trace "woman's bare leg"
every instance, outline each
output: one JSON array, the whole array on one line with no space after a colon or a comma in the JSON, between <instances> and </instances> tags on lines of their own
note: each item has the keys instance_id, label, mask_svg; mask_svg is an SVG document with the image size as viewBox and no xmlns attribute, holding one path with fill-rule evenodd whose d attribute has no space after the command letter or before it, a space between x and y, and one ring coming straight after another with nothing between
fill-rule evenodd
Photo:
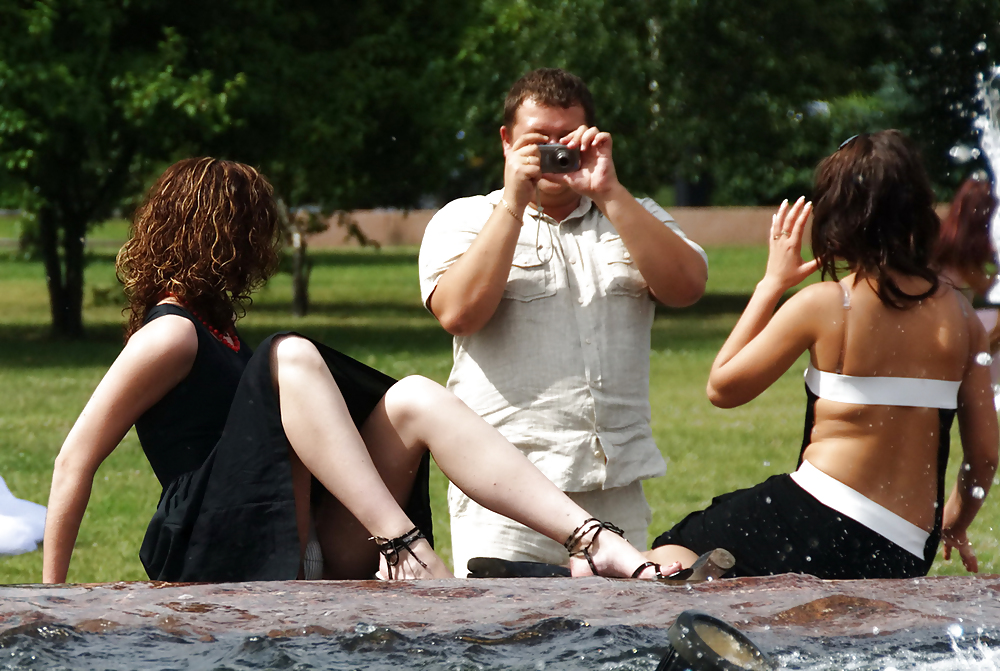
<instances>
[{"instance_id":1,"label":"woman's bare leg","mask_svg":"<svg viewBox=\"0 0 1000 671\"><path fill-rule=\"evenodd\" d=\"M591 516L566 496L498 432L449 391L424 377L412 376L400 381L390 389L360 431L375 465L390 491L408 493L423 450L429 449L444 474L479 504L528 526L561 543ZM646 559L624 539L608 531L603 531L594 544L594 561L602 575L629 576ZM591 575L589 564L582 560L570 562L574 574ZM651 569L642 576L652 577Z\"/></svg>"},{"instance_id":2,"label":"woman's bare leg","mask_svg":"<svg viewBox=\"0 0 1000 671\"><path fill-rule=\"evenodd\" d=\"M366 539L370 536L394 538L406 533L414 526L384 482L351 418L343 397L321 355L309 341L291 335L274 344L282 424L291 446L303 464L343 506L326 507L320 517L318 531L325 558L334 563L326 569L346 577L370 577L376 554L375 545ZM407 553L401 553L400 572L404 577L445 577L451 574L425 541L416 541L414 549L427 566L426 570Z\"/></svg>"}]
</instances>

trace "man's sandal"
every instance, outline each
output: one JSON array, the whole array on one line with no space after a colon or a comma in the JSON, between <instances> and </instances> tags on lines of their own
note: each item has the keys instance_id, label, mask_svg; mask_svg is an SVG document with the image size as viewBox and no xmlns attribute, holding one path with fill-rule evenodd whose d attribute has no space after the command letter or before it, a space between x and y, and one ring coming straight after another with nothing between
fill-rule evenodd
<instances>
[{"instance_id":1,"label":"man's sandal","mask_svg":"<svg viewBox=\"0 0 1000 671\"><path fill-rule=\"evenodd\" d=\"M535 578L568 577L572 576L568 567L541 562L508 560L492 557L475 557L468 560L467 567L469 574L468 578Z\"/></svg>"},{"instance_id":2,"label":"man's sandal","mask_svg":"<svg viewBox=\"0 0 1000 671\"><path fill-rule=\"evenodd\" d=\"M383 576L376 572L375 579L394 580L393 571L400 563L400 551L406 550L423 568L428 569L428 565L415 554L411 546L417 540L427 538L418 527L415 527L399 537L388 539L383 537L373 536L368 539L375 541L378 550L385 559L389 575Z\"/></svg>"}]
</instances>

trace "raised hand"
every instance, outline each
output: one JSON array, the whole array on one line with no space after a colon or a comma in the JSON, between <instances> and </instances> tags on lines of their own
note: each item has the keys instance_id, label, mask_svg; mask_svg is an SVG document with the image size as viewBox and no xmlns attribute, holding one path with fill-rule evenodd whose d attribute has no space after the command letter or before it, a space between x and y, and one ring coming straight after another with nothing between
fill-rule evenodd
<instances>
[{"instance_id":1,"label":"raised hand","mask_svg":"<svg viewBox=\"0 0 1000 671\"><path fill-rule=\"evenodd\" d=\"M545 135L537 133L525 133L516 140L505 152L504 187L504 197L519 214L532 201L535 195L535 185L541 174L540 169L540 152L537 145L548 141Z\"/></svg>"},{"instance_id":2,"label":"raised hand","mask_svg":"<svg viewBox=\"0 0 1000 671\"><path fill-rule=\"evenodd\" d=\"M560 139L560 143L564 144L571 148L579 148L581 156L580 169L571 173L545 174L545 179L569 186L574 192L591 197L607 191L617 185L618 181L612 157L612 139L610 133L599 131L599 128L582 125L576 130Z\"/></svg>"},{"instance_id":3,"label":"raised hand","mask_svg":"<svg viewBox=\"0 0 1000 671\"><path fill-rule=\"evenodd\" d=\"M782 292L797 285L818 269L818 260L804 261L802 257L802 241L805 225L812 210L812 202L806 202L804 197L800 197L791 207L786 199L772 217L772 225L770 230L769 253L765 278L780 286Z\"/></svg>"}]
</instances>

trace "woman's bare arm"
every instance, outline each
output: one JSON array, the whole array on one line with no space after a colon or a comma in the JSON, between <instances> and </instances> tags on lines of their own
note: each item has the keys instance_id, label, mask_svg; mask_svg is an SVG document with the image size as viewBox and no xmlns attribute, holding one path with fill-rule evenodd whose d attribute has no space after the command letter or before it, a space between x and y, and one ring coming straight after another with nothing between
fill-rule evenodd
<instances>
[{"instance_id":1,"label":"woman's bare arm","mask_svg":"<svg viewBox=\"0 0 1000 671\"><path fill-rule=\"evenodd\" d=\"M137 419L188 374L197 354L197 334L192 323L182 317L168 315L152 321L133 335L100 383L68 435L55 461L43 543L43 583L65 583L71 556L83 515L89 500L94 476L99 466L114 450Z\"/></svg>"},{"instance_id":2,"label":"woman's bare arm","mask_svg":"<svg viewBox=\"0 0 1000 671\"><path fill-rule=\"evenodd\" d=\"M959 392L957 415L963 451L963 461L958 473L955 486L945 506L942 531L944 559L950 559L951 548L957 549L964 566L969 572L977 572L978 564L974 551L967 537L967 529L982 506L993 480L997 467L1000 438L988 364L984 365L976 360L988 350L987 336L979 320L973 315L968 320L971 336L969 360Z\"/></svg>"},{"instance_id":3,"label":"woman's bare arm","mask_svg":"<svg viewBox=\"0 0 1000 671\"><path fill-rule=\"evenodd\" d=\"M791 206L785 201L773 218L769 243L770 247L767 269L733 331L719 352L712 366L707 389L710 400L719 407L734 407L753 399L780 377L815 339L813 327L815 292L801 294L787 304L775 315L775 309L782 295L817 270L817 261L802 261L801 250L803 231L812 207L801 198Z\"/></svg>"}]
</instances>

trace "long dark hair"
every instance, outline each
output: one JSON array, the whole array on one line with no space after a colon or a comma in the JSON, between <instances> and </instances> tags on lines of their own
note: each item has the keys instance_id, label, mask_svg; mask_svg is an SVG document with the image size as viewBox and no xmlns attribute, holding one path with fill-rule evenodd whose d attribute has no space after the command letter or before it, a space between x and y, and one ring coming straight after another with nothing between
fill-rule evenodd
<instances>
[{"instance_id":1,"label":"long dark hair","mask_svg":"<svg viewBox=\"0 0 1000 671\"><path fill-rule=\"evenodd\" d=\"M907 137L897 130L887 130L869 135L863 134L849 140L818 166L815 183L812 236L813 251L820 264L823 278L838 279L838 265L843 262L862 279L876 282L878 295L883 304L901 309L930 296L938 289L939 279L931 264L931 254L939 233L940 221L934 210L934 196L918 150ZM926 279L932 286L925 292L914 295L904 292L891 277L889 270Z\"/></svg>"},{"instance_id":2,"label":"long dark hair","mask_svg":"<svg viewBox=\"0 0 1000 671\"><path fill-rule=\"evenodd\" d=\"M942 221L940 235L934 254L934 263L940 270L949 267L962 268L981 267L995 259L989 234L989 224L997 204L990 181L969 178L961 185L952 202L948 214Z\"/></svg>"},{"instance_id":3,"label":"long dark hair","mask_svg":"<svg viewBox=\"0 0 1000 671\"><path fill-rule=\"evenodd\" d=\"M240 315L253 290L262 285L276 270L278 258L279 217L271 185L255 168L239 163L209 158L183 159L169 167L149 190L145 200L134 215L131 236L117 256L117 272L129 304L130 315L126 328L126 340L141 327L149 309L169 293L196 310L215 327L222 329L231 324L234 314Z\"/></svg>"}]
</instances>

